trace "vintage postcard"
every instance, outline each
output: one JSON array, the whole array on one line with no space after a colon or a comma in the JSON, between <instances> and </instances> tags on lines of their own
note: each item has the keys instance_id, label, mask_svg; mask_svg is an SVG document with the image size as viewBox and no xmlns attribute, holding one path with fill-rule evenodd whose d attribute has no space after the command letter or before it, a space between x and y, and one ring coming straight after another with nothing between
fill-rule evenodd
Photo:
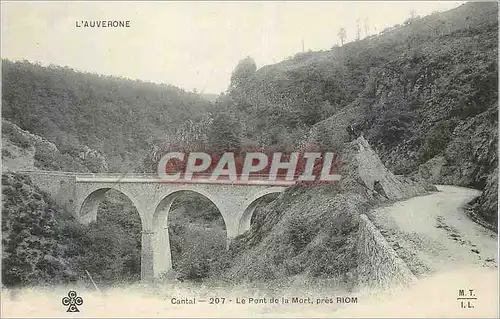
<instances>
[{"instance_id":1,"label":"vintage postcard","mask_svg":"<svg viewBox=\"0 0 500 319\"><path fill-rule=\"evenodd\" d=\"M298 317L302 318L397 317L499 318L498 230L498 2L419 1L243 1L1 1L1 92L2 181L1 317L9 318L147 318Z\"/></svg>"}]
</instances>

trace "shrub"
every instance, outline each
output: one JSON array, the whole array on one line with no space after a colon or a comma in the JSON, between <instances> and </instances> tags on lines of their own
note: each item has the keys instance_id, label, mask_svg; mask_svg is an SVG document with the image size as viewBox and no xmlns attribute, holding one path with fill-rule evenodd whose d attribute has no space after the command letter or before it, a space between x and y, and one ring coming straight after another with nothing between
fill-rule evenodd
<instances>
[{"instance_id":1,"label":"shrub","mask_svg":"<svg viewBox=\"0 0 500 319\"><path fill-rule=\"evenodd\" d=\"M308 245L310 241L314 238L315 234L315 228L308 224L307 218L303 217L298 217L290 220L290 222L286 232L288 240L293 247L296 253L302 250L306 246Z\"/></svg>"},{"instance_id":2,"label":"shrub","mask_svg":"<svg viewBox=\"0 0 500 319\"><path fill-rule=\"evenodd\" d=\"M12 124L6 121L2 121L2 133L3 135L8 137L11 142L15 145L20 147L24 149L29 148L32 144L32 143L28 137L19 130Z\"/></svg>"},{"instance_id":3,"label":"shrub","mask_svg":"<svg viewBox=\"0 0 500 319\"><path fill-rule=\"evenodd\" d=\"M61 245L58 240L59 230L55 217L57 213L56 208L48 195L33 187L30 180L23 175L8 173L2 175L2 194L6 199L2 211L2 283L8 287L44 284L55 284L69 282L76 279L74 274L65 260Z\"/></svg>"},{"instance_id":4,"label":"shrub","mask_svg":"<svg viewBox=\"0 0 500 319\"><path fill-rule=\"evenodd\" d=\"M424 136L423 141L422 151L423 161L427 161L427 160L444 151L452 137L452 133L457 124L457 120L451 119L453 120L446 120L438 123L434 126L430 128Z\"/></svg>"},{"instance_id":5,"label":"shrub","mask_svg":"<svg viewBox=\"0 0 500 319\"><path fill-rule=\"evenodd\" d=\"M221 270L228 266L227 260L228 258L225 247L226 241L226 236L225 232L221 230L211 229L207 230L203 229L198 229L194 226L189 227L185 227L181 234L175 234L170 238L171 246L177 247L177 249L172 249L172 255L173 267L179 275L179 278L197 281L215 274L219 274ZM184 245L176 244L180 242Z\"/></svg>"}]
</instances>

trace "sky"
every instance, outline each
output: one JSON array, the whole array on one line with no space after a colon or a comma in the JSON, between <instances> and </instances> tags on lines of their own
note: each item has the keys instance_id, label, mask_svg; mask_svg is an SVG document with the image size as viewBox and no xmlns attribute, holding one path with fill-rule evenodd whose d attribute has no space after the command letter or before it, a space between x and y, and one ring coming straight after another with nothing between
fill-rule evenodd
<instances>
[{"instance_id":1,"label":"sky","mask_svg":"<svg viewBox=\"0 0 500 319\"><path fill-rule=\"evenodd\" d=\"M1 57L13 60L27 60L45 65L53 64L70 67L78 70L174 85L188 91L219 94L227 89L232 71L241 59L250 56L256 61L258 68L268 64L277 63L302 50L302 41L306 50L328 50L338 42L337 33L342 26L347 30L347 41L352 41L356 33L356 19L361 21L363 38L365 21L369 25L369 34L374 34L387 27L402 23L409 17L412 10L422 16L438 11L445 11L465 2L441 1L411 2L344 2L338 1L326 2L300 1L276 2L190 2L186 1L128 2L111 1L107 2L42 2L1 1L2 42L1 47ZM130 28L84 28L75 26L85 20L130 20Z\"/></svg>"}]
</instances>

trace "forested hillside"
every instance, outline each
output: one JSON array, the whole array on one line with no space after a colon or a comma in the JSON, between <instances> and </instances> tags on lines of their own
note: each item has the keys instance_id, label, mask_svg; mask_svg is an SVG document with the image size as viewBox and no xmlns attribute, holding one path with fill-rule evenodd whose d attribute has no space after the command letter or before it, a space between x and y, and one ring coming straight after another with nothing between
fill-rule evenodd
<instances>
[{"instance_id":1,"label":"forested hillside","mask_svg":"<svg viewBox=\"0 0 500 319\"><path fill-rule=\"evenodd\" d=\"M410 19L402 26L396 26L378 36L370 37L322 52L303 52L283 62L257 69L251 58L243 59L233 73L230 95L244 130L242 136L267 147L280 146L296 147L306 142L313 142L332 147L353 137L345 131L349 125L356 134L363 134L376 149L387 166L397 174L418 174L434 182L486 189L485 195L475 205L480 215L490 223L497 223L497 175L494 170L497 166L498 94L498 19L496 3L468 3L450 11L434 14L418 19Z\"/></svg>"},{"instance_id":2,"label":"forested hillside","mask_svg":"<svg viewBox=\"0 0 500 319\"><path fill-rule=\"evenodd\" d=\"M329 51L299 53L283 62L258 68L251 56L241 60L233 72L227 94L222 94L211 108L209 121L188 123L165 141L153 155L145 157L144 170L154 170L161 154L175 146L191 149L204 145L214 152L221 148L216 145L224 145L224 150L245 151L258 147L270 150L292 151L311 143L334 152L342 143L350 140L355 135L363 134L380 155L384 163L397 174L414 174L433 182L471 187L486 191L482 197L475 201L474 208L480 217L496 227L497 217L497 182L498 92L498 27L496 3L469 3L452 10L419 18L408 19L404 24L390 28L379 35L348 43L341 47L335 46Z\"/></svg>"},{"instance_id":3,"label":"forested hillside","mask_svg":"<svg viewBox=\"0 0 500 319\"><path fill-rule=\"evenodd\" d=\"M85 146L104 154L108 163L108 171L134 171L146 151L156 142L161 141L178 126L188 120L197 121L210 103L197 94L186 92L176 87L94 74L77 72L67 67L52 66L46 67L26 61L18 62L2 60L2 118L6 119L31 133L41 136L55 144L63 155L77 153Z\"/></svg>"}]
</instances>

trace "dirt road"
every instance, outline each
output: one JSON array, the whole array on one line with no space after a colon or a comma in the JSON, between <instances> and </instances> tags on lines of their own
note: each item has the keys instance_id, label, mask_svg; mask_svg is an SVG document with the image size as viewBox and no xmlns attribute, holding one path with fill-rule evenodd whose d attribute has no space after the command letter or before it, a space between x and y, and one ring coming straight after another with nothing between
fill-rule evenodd
<instances>
[{"instance_id":1,"label":"dirt road","mask_svg":"<svg viewBox=\"0 0 500 319\"><path fill-rule=\"evenodd\" d=\"M420 277L464 267L496 267L498 244L497 234L479 225L471 220L462 209L465 204L481 193L475 190L452 186L437 186L439 192L430 195L415 197L405 201L398 202L390 206L379 208L370 213L370 218L387 240L415 274Z\"/></svg>"}]
</instances>

